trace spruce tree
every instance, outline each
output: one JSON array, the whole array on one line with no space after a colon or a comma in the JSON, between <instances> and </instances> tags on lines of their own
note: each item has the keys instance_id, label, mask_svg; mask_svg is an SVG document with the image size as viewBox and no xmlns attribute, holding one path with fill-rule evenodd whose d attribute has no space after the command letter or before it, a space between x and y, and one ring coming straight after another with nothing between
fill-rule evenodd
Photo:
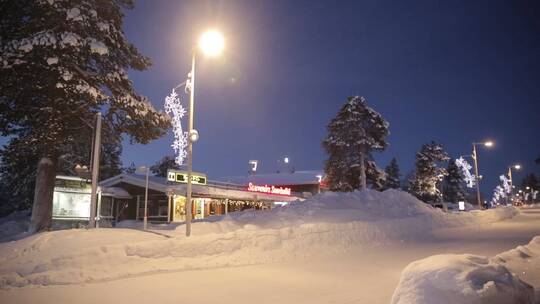
<instances>
[{"instance_id":1,"label":"spruce tree","mask_svg":"<svg viewBox=\"0 0 540 304\"><path fill-rule=\"evenodd\" d=\"M38 160L39 156L35 147L22 144L16 139L12 139L0 152L0 180L1 186L4 190L4 199L0 202L1 208L7 212L18 210L25 210L31 207L34 195L35 180ZM75 165L83 165L90 168L92 143L92 133L90 129L85 136L74 139L70 145L62 145L59 149L57 175L77 176L79 174L75 170ZM110 136L105 136L105 142L103 142L100 157L100 172L99 179L103 180L121 173L121 163L120 156L122 151L122 147L119 141L109 142Z\"/></svg>"},{"instance_id":2,"label":"spruce tree","mask_svg":"<svg viewBox=\"0 0 540 304\"><path fill-rule=\"evenodd\" d=\"M392 158L391 162L389 164L385 169L386 176L384 189L399 189L401 188L401 184L400 177L401 176L398 164L396 158Z\"/></svg>"},{"instance_id":3,"label":"spruce tree","mask_svg":"<svg viewBox=\"0 0 540 304\"><path fill-rule=\"evenodd\" d=\"M122 30L123 15L122 10L133 8L133 0L75 0L69 1L21 0L21 1L1 1L2 18L0 22L0 71L0 130L3 136L13 136L21 145L34 146L38 157L32 216L30 228L32 232L47 229L51 224L52 194L60 157L65 146L71 147L98 111L102 113L104 124L110 126L116 136L127 133L134 142L145 143L161 136L170 125L167 116L155 110L146 98L136 93L127 73L128 69L145 70L151 65L149 59L140 54L136 47L127 41Z\"/></svg>"},{"instance_id":4,"label":"spruce tree","mask_svg":"<svg viewBox=\"0 0 540 304\"><path fill-rule=\"evenodd\" d=\"M388 124L380 114L367 106L365 98L358 96L350 97L327 127L328 133L322 144L328 154L328 158L325 164L325 171L329 182L329 186L332 191L352 191L356 189L366 189L368 181L374 189L380 189L384 180L384 172L377 167L372 156L372 151L382 151L388 146L385 140L389 133Z\"/></svg>"},{"instance_id":5,"label":"spruce tree","mask_svg":"<svg viewBox=\"0 0 540 304\"><path fill-rule=\"evenodd\" d=\"M171 156L165 156L160 160L150 167L150 171L155 175L161 177L166 177L167 175L167 170L170 169L180 169L180 166L175 162L175 158Z\"/></svg>"},{"instance_id":6,"label":"spruce tree","mask_svg":"<svg viewBox=\"0 0 540 304\"><path fill-rule=\"evenodd\" d=\"M460 201L464 201L467 195L465 187L465 182L462 175L461 170L456 164L455 160L451 159L448 164L447 171L447 175L445 176L443 188L443 196L445 201L449 202L456 203Z\"/></svg>"},{"instance_id":7,"label":"spruce tree","mask_svg":"<svg viewBox=\"0 0 540 304\"><path fill-rule=\"evenodd\" d=\"M409 191L419 199L425 202L432 202L439 201L441 197L441 192L438 186L446 174L446 169L438 167L440 163L448 161L449 157L441 145L433 141L428 144L424 144L419 152L416 153L415 170L414 176L409 183Z\"/></svg>"}]
</instances>

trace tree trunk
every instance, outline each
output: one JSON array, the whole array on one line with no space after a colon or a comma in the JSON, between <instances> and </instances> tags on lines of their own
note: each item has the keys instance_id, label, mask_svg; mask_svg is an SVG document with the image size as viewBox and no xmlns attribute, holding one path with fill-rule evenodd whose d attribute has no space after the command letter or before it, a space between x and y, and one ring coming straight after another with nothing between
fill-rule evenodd
<instances>
[{"instance_id":1,"label":"tree trunk","mask_svg":"<svg viewBox=\"0 0 540 304\"><path fill-rule=\"evenodd\" d=\"M364 152L361 152L360 155L360 190L366 190L367 186L366 185L366 170L364 156Z\"/></svg>"},{"instance_id":2,"label":"tree trunk","mask_svg":"<svg viewBox=\"0 0 540 304\"><path fill-rule=\"evenodd\" d=\"M43 157L39 160L36 176L35 192L30 225L29 232L33 233L49 229L52 221L52 214L53 196L56 172L56 159L49 157Z\"/></svg>"}]
</instances>

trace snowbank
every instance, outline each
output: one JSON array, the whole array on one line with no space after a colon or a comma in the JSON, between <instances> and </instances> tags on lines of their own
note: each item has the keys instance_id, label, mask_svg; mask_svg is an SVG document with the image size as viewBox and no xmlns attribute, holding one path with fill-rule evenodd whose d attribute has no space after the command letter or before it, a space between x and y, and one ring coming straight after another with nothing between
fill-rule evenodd
<instances>
[{"instance_id":1,"label":"snowbank","mask_svg":"<svg viewBox=\"0 0 540 304\"><path fill-rule=\"evenodd\" d=\"M459 255L449 254L432 256L409 264L402 273L399 284L394 293L392 301L393 304L454 303L518 303L535 303L535 293L533 287L527 283L539 284L540 254L540 236L536 236L527 246L519 246L515 249L502 253L491 259L486 257L464 254ZM517 274L511 273L508 269L519 270ZM528 279L525 274L533 277Z\"/></svg>"},{"instance_id":2,"label":"snowbank","mask_svg":"<svg viewBox=\"0 0 540 304\"><path fill-rule=\"evenodd\" d=\"M189 238L184 237L184 226L160 227L147 232L130 229L65 230L42 233L14 242L0 244L0 287L80 283L114 279L148 273L256 264L280 261L293 258L325 254L329 255L355 247L378 246L385 243L430 237L430 231L440 228L488 223L513 216L516 212L516 208L503 208L494 210L448 214L423 203L405 192L390 190L383 192L370 191L347 193L325 193L304 201L268 211L244 211L193 223L193 236ZM133 227L133 223L126 222L125 227Z\"/></svg>"}]
</instances>

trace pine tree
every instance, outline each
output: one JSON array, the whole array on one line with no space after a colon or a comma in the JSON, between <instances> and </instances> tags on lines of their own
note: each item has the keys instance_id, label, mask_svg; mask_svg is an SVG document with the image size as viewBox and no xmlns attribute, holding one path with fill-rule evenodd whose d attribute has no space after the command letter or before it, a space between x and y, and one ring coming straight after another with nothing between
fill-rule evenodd
<instances>
[{"instance_id":1,"label":"pine tree","mask_svg":"<svg viewBox=\"0 0 540 304\"><path fill-rule=\"evenodd\" d=\"M161 177L166 177L167 175L167 170L170 169L180 169L180 166L175 162L175 158L170 156L165 156L160 160L150 167L150 171L155 175Z\"/></svg>"},{"instance_id":2,"label":"pine tree","mask_svg":"<svg viewBox=\"0 0 540 304\"><path fill-rule=\"evenodd\" d=\"M374 189L381 189L385 174L375 164L371 152L384 150L387 146L385 139L389 135L388 124L380 114L367 106L365 98L359 96L350 97L327 127L328 133L322 144L329 156L325 164L325 169L331 191L352 191L356 189L366 189L368 181Z\"/></svg>"},{"instance_id":3,"label":"pine tree","mask_svg":"<svg viewBox=\"0 0 540 304\"><path fill-rule=\"evenodd\" d=\"M387 189L399 189L401 188L401 184L400 177L401 176L398 164L396 158L393 158L389 164L385 169L386 177L385 185L384 188Z\"/></svg>"},{"instance_id":4,"label":"pine tree","mask_svg":"<svg viewBox=\"0 0 540 304\"><path fill-rule=\"evenodd\" d=\"M443 188L443 196L445 201L449 202L456 203L460 201L464 201L467 195L465 188L465 182L460 169L456 164L455 160L451 159L448 164L447 171L447 175L445 176Z\"/></svg>"},{"instance_id":5,"label":"pine tree","mask_svg":"<svg viewBox=\"0 0 540 304\"><path fill-rule=\"evenodd\" d=\"M437 166L442 162L445 162L449 160L447 153L443 150L443 146L433 141L428 144L424 144L418 153L417 151L415 165L416 169L413 178L410 182L409 191L419 199L425 202L434 202L440 200L441 196L441 192L438 187L438 186L446 174L446 170Z\"/></svg>"},{"instance_id":6,"label":"pine tree","mask_svg":"<svg viewBox=\"0 0 540 304\"><path fill-rule=\"evenodd\" d=\"M136 93L127 74L127 69L146 70L151 62L127 41L122 31L123 9L133 9L133 0L78 0L68 1L23 0L19 1L1 1L2 15L0 22L0 64L0 130L3 136L13 136L22 145L30 145L34 147L39 158L37 167L32 216L30 228L32 232L47 229L51 224L52 196L55 177L64 146L73 146L82 131L87 128L84 124L98 112L102 112L104 124L111 127L115 135L128 134L132 140L143 144L164 134L170 123L165 115L155 110L146 98Z\"/></svg>"},{"instance_id":7,"label":"pine tree","mask_svg":"<svg viewBox=\"0 0 540 304\"><path fill-rule=\"evenodd\" d=\"M37 167L39 156L33 146L25 145L21 144L19 140L13 139L0 152L1 163L0 164L0 181L4 199L0 202L1 208L7 212L18 210L25 210L31 207L34 195L35 180ZM77 176L79 174L75 170L75 165L83 165L90 167L92 136L90 131L85 138L79 138L70 145L64 145L60 147L59 152L57 175ZM102 146L99 179L103 180L121 173L121 162L120 157L122 149L121 143L117 141L111 142L105 141Z\"/></svg>"}]
</instances>

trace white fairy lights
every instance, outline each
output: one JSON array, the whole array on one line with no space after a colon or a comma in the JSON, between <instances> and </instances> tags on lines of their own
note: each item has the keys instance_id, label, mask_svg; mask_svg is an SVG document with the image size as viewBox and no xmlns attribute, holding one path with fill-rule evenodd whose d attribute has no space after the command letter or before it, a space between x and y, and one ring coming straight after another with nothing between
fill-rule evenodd
<instances>
[{"instance_id":1,"label":"white fairy lights","mask_svg":"<svg viewBox=\"0 0 540 304\"><path fill-rule=\"evenodd\" d=\"M476 181L475 176L471 173L470 169L473 167L462 157L456 159L455 163L461 170L465 181L468 188L473 188L475 185Z\"/></svg>"},{"instance_id":2,"label":"white fairy lights","mask_svg":"<svg viewBox=\"0 0 540 304\"><path fill-rule=\"evenodd\" d=\"M170 95L165 98L165 103L164 107L167 114L172 114L172 122L174 138L173 144L171 146L176 153L175 162L179 165L183 165L184 160L187 155L186 149L188 142L188 136L187 132L184 132L182 128L182 118L186 115L186 110L181 103L180 99L174 88Z\"/></svg>"}]
</instances>

